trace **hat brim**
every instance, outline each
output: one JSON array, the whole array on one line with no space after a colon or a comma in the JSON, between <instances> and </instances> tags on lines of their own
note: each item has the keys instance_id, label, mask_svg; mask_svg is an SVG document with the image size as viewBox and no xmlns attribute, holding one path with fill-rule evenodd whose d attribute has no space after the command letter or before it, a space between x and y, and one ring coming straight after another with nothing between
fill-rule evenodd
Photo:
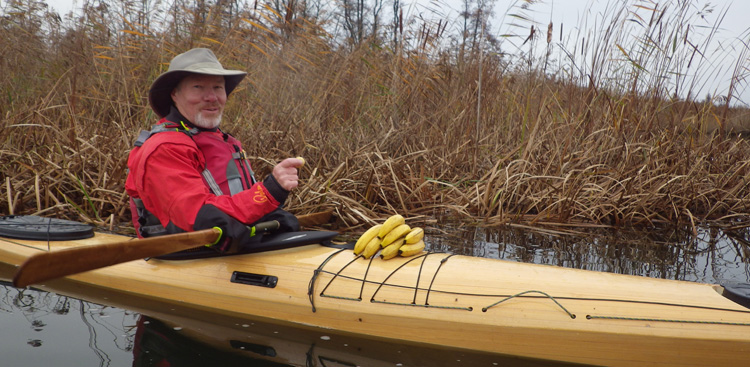
<instances>
[{"instance_id":1,"label":"hat brim","mask_svg":"<svg viewBox=\"0 0 750 367\"><path fill-rule=\"evenodd\" d=\"M186 76L190 74L199 74L224 76L225 80L225 88L227 96L237 87L247 74L246 72L231 70L218 70L214 68L197 68L190 71L180 70L169 71L162 74L153 82L149 92L149 104L159 117L164 117L169 114L170 109L173 104L171 93L180 81Z\"/></svg>"}]
</instances>

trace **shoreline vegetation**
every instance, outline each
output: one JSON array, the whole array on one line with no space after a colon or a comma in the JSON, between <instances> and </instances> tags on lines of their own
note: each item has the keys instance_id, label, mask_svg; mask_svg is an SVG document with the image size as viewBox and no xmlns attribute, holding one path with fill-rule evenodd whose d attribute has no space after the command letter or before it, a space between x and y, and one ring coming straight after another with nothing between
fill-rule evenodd
<instances>
[{"instance_id":1,"label":"shoreline vegetation","mask_svg":"<svg viewBox=\"0 0 750 367\"><path fill-rule=\"evenodd\" d=\"M85 0L80 13L61 16L49 12L43 2L12 0L0 10L0 85L2 136L0 143L0 213L64 217L132 233L127 195L124 190L127 154L138 133L157 121L145 98L151 81L166 69L171 57L192 47L210 47L226 67L250 73L229 99L222 128L242 140L258 177L264 177L275 162L286 157L305 156L301 187L291 195L286 207L296 215L334 209L337 229L360 231L394 213L426 223L448 220L491 228L507 225L569 227L653 227L667 225L689 228L709 224L736 230L750 225L750 143L744 136L750 126L750 111L734 96L748 74L745 50L738 60L724 60L733 70L730 90L724 96L694 96L719 68L708 61L722 14L702 11L691 1L651 8L631 3L612 7L600 23L571 36L556 25L540 27L523 14L539 2L519 1L504 12L507 23L512 17L517 33L495 34L482 5L469 1L461 18L427 20L398 11L396 16L376 16L377 2L360 7L345 1L339 9L323 10L322 3L200 2L175 1L172 5Z\"/></svg>"}]
</instances>

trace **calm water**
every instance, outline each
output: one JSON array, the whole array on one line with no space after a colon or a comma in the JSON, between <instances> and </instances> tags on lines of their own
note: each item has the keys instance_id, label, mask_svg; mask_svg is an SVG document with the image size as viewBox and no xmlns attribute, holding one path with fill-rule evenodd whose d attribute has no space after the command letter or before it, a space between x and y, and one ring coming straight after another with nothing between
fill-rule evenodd
<instances>
[{"instance_id":1,"label":"calm water","mask_svg":"<svg viewBox=\"0 0 750 367\"><path fill-rule=\"evenodd\" d=\"M132 366L133 355L134 331L139 314L116 308L97 305L74 299L49 293L31 290L23 291L3 284L0 288L0 320L2 340L0 345L1 366Z\"/></svg>"},{"instance_id":2,"label":"calm water","mask_svg":"<svg viewBox=\"0 0 750 367\"><path fill-rule=\"evenodd\" d=\"M0 366L14 367L29 366L83 367L90 366L413 366L538 366L547 364L507 357L438 350L363 340L238 320L202 321L169 316L169 311L154 306L150 317L140 313L31 289L21 290L3 283L0 287ZM438 236L428 239L429 249L485 257L663 278L715 283L731 280L750 282L750 236L747 231L726 233L702 229L696 235L674 230L643 233L626 232L577 234L518 230L507 230L500 232L451 229Z\"/></svg>"}]
</instances>

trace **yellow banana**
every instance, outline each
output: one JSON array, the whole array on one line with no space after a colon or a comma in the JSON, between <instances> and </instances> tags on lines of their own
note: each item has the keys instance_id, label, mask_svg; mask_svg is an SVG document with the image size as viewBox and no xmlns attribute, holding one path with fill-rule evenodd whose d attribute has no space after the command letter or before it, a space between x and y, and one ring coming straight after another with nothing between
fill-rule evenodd
<instances>
[{"instance_id":1,"label":"yellow banana","mask_svg":"<svg viewBox=\"0 0 750 367\"><path fill-rule=\"evenodd\" d=\"M410 226L406 224L402 224L394 228L383 237L382 240L381 247L385 247L389 245L398 239L403 237L411 231ZM382 227L381 230L382 233Z\"/></svg>"},{"instance_id":2,"label":"yellow banana","mask_svg":"<svg viewBox=\"0 0 750 367\"><path fill-rule=\"evenodd\" d=\"M412 244L404 244L399 248L399 252L401 256L406 257L415 255L423 251L425 247L425 244L423 240L421 240L416 243Z\"/></svg>"},{"instance_id":3,"label":"yellow banana","mask_svg":"<svg viewBox=\"0 0 750 367\"><path fill-rule=\"evenodd\" d=\"M380 244L381 240L377 237L373 237L367 244L364 249L362 253L362 257L363 256L367 259L368 259L375 255L380 248Z\"/></svg>"},{"instance_id":4,"label":"yellow banana","mask_svg":"<svg viewBox=\"0 0 750 367\"><path fill-rule=\"evenodd\" d=\"M413 228L406 236L405 239L405 243L408 244L414 244L424 239L424 230L419 227L415 227L417 228Z\"/></svg>"},{"instance_id":5,"label":"yellow banana","mask_svg":"<svg viewBox=\"0 0 750 367\"><path fill-rule=\"evenodd\" d=\"M387 260L396 257L399 253L400 248L404 242L404 238L399 238L391 244L382 249L380 256L383 260Z\"/></svg>"},{"instance_id":6,"label":"yellow banana","mask_svg":"<svg viewBox=\"0 0 750 367\"><path fill-rule=\"evenodd\" d=\"M383 224L377 224L366 231L361 235L355 244L354 249L354 255L358 255L364 250L366 246L372 239L376 237L379 231Z\"/></svg>"},{"instance_id":7,"label":"yellow banana","mask_svg":"<svg viewBox=\"0 0 750 367\"><path fill-rule=\"evenodd\" d=\"M383 224L379 232L378 237L383 238L391 231L395 228L405 223L405 220L403 216L397 214L388 218Z\"/></svg>"}]
</instances>

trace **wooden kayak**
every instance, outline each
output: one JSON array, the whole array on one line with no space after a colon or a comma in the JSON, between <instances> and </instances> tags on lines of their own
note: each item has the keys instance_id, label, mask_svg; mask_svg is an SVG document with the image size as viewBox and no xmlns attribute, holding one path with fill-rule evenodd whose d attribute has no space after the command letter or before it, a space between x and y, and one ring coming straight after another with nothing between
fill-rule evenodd
<instances>
[{"instance_id":1,"label":"wooden kayak","mask_svg":"<svg viewBox=\"0 0 750 367\"><path fill-rule=\"evenodd\" d=\"M107 292L130 300L159 301L195 314L255 320L308 329L331 331L353 336L562 362L613 366L648 365L743 365L750 354L750 309L724 296L724 286L622 275L439 253L426 253L408 258L397 258L386 261L376 257L369 260L354 256L351 250L318 245L303 246L244 255L186 260L137 260L46 282L41 288L59 292L75 289L78 296L90 292ZM41 241L0 238L0 262L17 267L36 252L122 241L124 236L100 233L91 238L61 241Z\"/></svg>"}]
</instances>

